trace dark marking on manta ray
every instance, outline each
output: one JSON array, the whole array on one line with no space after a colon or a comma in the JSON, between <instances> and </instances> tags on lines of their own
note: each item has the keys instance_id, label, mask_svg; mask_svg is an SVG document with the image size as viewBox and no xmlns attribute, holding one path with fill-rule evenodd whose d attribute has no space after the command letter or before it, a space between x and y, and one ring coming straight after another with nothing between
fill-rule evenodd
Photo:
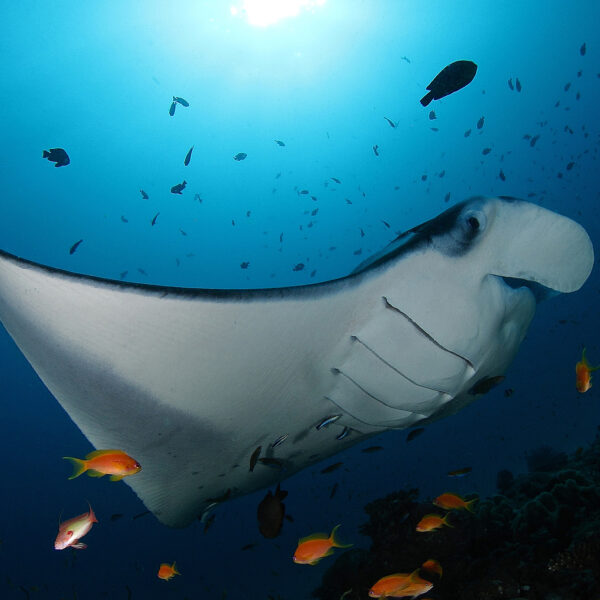
<instances>
[{"instance_id":1,"label":"dark marking on manta ray","mask_svg":"<svg viewBox=\"0 0 600 600\"><path fill-rule=\"evenodd\" d=\"M475 370L475 368L471 361L457 353L445 347L439 343L428 333L405 313L396 307L391 304L385 296L382 296L386 307L400 314L405 318L421 333L428 339L438 347L446 352L453 355L467 363L469 366Z\"/></svg>"},{"instance_id":2,"label":"dark marking on manta ray","mask_svg":"<svg viewBox=\"0 0 600 600\"><path fill-rule=\"evenodd\" d=\"M250 459L250 463L249 470L251 473L254 469L258 460L261 451L263 447L259 445L254 451L251 456Z\"/></svg>"}]
</instances>

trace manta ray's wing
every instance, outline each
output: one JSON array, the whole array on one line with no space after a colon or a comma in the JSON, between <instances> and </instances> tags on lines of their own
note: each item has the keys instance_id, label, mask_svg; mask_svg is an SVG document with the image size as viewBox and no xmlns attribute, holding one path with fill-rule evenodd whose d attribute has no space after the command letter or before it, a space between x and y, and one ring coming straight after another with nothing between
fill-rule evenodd
<instances>
[{"instance_id":1,"label":"manta ray's wing","mask_svg":"<svg viewBox=\"0 0 600 600\"><path fill-rule=\"evenodd\" d=\"M535 281L560 291L572 291L584 283L594 259L586 232L572 221L530 204L491 199L461 204L405 236L350 277L318 285L266 290L204 290L155 287L104 280L44 267L4 253L0 254L0 319L49 389L96 448L121 448L141 463L143 471L125 480L160 521L177 527L191 522L210 502L267 486L282 475L260 463L249 473L249 459L256 447L262 446L262 455L282 459L287 475L368 435L390 427L401 428L454 411L474 398L468 392L479 379L504 372L517 350L534 312L535 303L529 290L507 287L501 277L518 277ZM544 259L555 244L568 255L569 264ZM315 425L334 414L339 420L317 432ZM275 449L269 445L286 433L289 438ZM523 250L528 239L536 250Z\"/></svg>"}]
</instances>

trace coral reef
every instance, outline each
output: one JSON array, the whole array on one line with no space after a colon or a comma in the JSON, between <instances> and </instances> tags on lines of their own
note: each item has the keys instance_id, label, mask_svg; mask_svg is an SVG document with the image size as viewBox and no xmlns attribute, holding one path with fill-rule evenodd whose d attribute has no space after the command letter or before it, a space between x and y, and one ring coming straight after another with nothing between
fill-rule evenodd
<instances>
[{"instance_id":1,"label":"coral reef","mask_svg":"<svg viewBox=\"0 0 600 600\"><path fill-rule=\"evenodd\" d=\"M341 555L325 575L321 585L312 595L321 600L355 600L367 598L370 586L380 577L397 572L410 572L431 557L437 559L444 568L443 578L433 581L435 587L426 597L439 600L586 600L597 597L600 577L600 438L586 450L579 449L572 457L545 447L529 454L527 458L529 472L515 478L508 470L498 473L498 493L477 503L474 514L463 511L453 511L449 519L453 527L444 527L432 533L417 533L414 528L423 515L437 511L430 502L419 502L417 490L399 491L370 503L364 508L370 520L361 526L361 532L370 537L373 542L369 551L356 549Z\"/></svg>"}]
</instances>

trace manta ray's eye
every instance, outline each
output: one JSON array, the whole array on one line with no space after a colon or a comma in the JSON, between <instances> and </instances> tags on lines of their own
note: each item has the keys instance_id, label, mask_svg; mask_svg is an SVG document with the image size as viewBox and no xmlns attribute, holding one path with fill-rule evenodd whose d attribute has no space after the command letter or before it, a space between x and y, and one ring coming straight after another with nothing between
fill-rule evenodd
<instances>
[{"instance_id":1,"label":"manta ray's eye","mask_svg":"<svg viewBox=\"0 0 600 600\"><path fill-rule=\"evenodd\" d=\"M485 229L487 221L485 213L480 210L476 210L470 209L463 217L463 229L466 235L466 237L470 239Z\"/></svg>"}]
</instances>

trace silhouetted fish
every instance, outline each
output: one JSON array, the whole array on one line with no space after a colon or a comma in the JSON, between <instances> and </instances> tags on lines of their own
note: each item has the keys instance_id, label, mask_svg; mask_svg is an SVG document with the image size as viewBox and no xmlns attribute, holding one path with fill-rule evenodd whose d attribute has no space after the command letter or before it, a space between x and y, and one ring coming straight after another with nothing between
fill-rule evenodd
<instances>
[{"instance_id":1,"label":"silhouetted fish","mask_svg":"<svg viewBox=\"0 0 600 600\"><path fill-rule=\"evenodd\" d=\"M393 121L386 117L384 117L384 118L393 129L394 127L395 129L396 125Z\"/></svg>"},{"instance_id":2,"label":"silhouetted fish","mask_svg":"<svg viewBox=\"0 0 600 600\"><path fill-rule=\"evenodd\" d=\"M285 144L283 141L279 140L274 140L277 145L284 148Z\"/></svg>"},{"instance_id":3,"label":"silhouetted fish","mask_svg":"<svg viewBox=\"0 0 600 600\"><path fill-rule=\"evenodd\" d=\"M580 55L583 56L586 54L586 44L585 42L581 45L580 50Z\"/></svg>"},{"instance_id":4,"label":"silhouetted fish","mask_svg":"<svg viewBox=\"0 0 600 600\"><path fill-rule=\"evenodd\" d=\"M499 178L503 181L507 180L506 179L505 174L504 174L502 169L500 169L499 176Z\"/></svg>"},{"instance_id":5,"label":"silhouetted fish","mask_svg":"<svg viewBox=\"0 0 600 600\"><path fill-rule=\"evenodd\" d=\"M434 120L436 119L436 115L435 111L431 110L428 116L430 120Z\"/></svg>"},{"instance_id":6,"label":"silhouetted fish","mask_svg":"<svg viewBox=\"0 0 600 600\"><path fill-rule=\"evenodd\" d=\"M406 441L409 442L413 440L424 432L426 430L425 429L421 427L419 428L413 429L409 432L407 436Z\"/></svg>"},{"instance_id":7,"label":"silhouetted fish","mask_svg":"<svg viewBox=\"0 0 600 600\"><path fill-rule=\"evenodd\" d=\"M285 513L285 506L282 502L289 493L280 489L280 485L278 484L274 495L270 490L259 504L257 510L257 516L259 531L266 538L274 538L278 536L281 530Z\"/></svg>"},{"instance_id":8,"label":"silhouetted fish","mask_svg":"<svg viewBox=\"0 0 600 600\"><path fill-rule=\"evenodd\" d=\"M338 469L343 463L341 462L337 462L326 467L320 471L321 474L325 474L330 473Z\"/></svg>"},{"instance_id":9,"label":"silhouetted fish","mask_svg":"<svg viewBox=\"0 0 600 600\"><path fill-rule=\"evenodd\" d=\"M182 183L174 185L171 189L171 193L181 195L187 184L188 183L184 180Z\"/></svg>"},{"instance_id":10,"label":"silhouetted fish","mask_svg":"<svg viewBox=\"0 0 600 600\"><path fill-rule=\"evenodd\" d=\"M65 150L61 148L53 148L48 151L44 150L43 153L43 158L47 158L50 162L54 162L56 167L66 166L66 165L70 164L70 160Z\"/></svg>"},{"instance_id":11,"label":"silhouetted fish","mask_svg":"<svg viewBox=\"0 0 600 600\"><path fill-rule=\"evenodd\" d=\"M153 218L151 222L151 224L153 227L156 223L158 215L159 217L160 212L157 212Z\"/></svg>"},{"instance_id":12,"label":"silhouetted fish","mask_svg":"<svg viewBox=\"0 0 600 600\"><path fill-rule=\"evenodd\" d=\"M189 164L194 146L192 146L189 150L184 160L184 166L186 166Z\"/></svg>"},{"instance_id":13,"label":"silhouetted fish","mask_svg":"<svg viewBox=\"0 0 600 600\"><path fill-rule=\"evenodd\" d=\"M510 90L514 90L514 86L512 80L512 78L509 78L508 83L508 87L509 85Z\"/></svg>"},{"instance_id":14,"label":"silhouetted fish","mask_svg":"<svg viewBox=\"0 0 600 600\"><path fill-rule=\"evenodd\" d=\"M292 270L295 271L300 271L304 269L304 265L303 263L299 263L295 265Z\"/></svg>"},{"instance_id":15,"label":"silhouetted fish","mask_svg":"<svg viewBox=\"0 0 600 600\"><path fill-rule=\"evenodd\" d=\"M470 136L471 132L471 129L469 129L464 132L464 136L465 138Z\"/></svg>"},{"instance_id":16,"label":"silhouetted fish","mask_svg":"<svg viewBox=\"0 0 600 600\"><path fill-rule=\"evenodd\" d=\"M68 252L72 255L77 249L81 243L82 243L83 239L80 239L80 240L73 244Z\"/></svg>"},{"instance_id":17,"label":"silhouetted fish","mask_svg":"<svg viewBox=\"0 0 600 600\"><path fill-rule=\"evenodd\" d=\"M427 106L432 100L436 100L444 97L461 89L470 83L473 79L477 70L477 65L471 61L461 60L452 63L444 68L431 82L426 89L430 91L420 101L423 106Z\"/></svg>"},{"instance_id":18,"label":"silhouetted fish","mask_svg":"<svg viewBox=\"0 0 600 600\"><path fill-rule=\"evenodd\" d=\"M378 145L375 145L374 144L373 149L375 156L379 156L378 147Z\"/></svg>"},{"instance_id":19,"label":"silhouetted fish","mask_svg":"<svg viewBox=\"0 0 600 600\"><path fill-rule=\"evenodd\" d=\"M477 124L477 129L482 129L484 122L485 119L483 115L478 121Z\"/></svg>"},{"instance_id":20,"label":"silhouetted fish","mask_svg":"<svg viewBox=\"0 0 600 600\"><path fill-rule=\"evenodd\" d=\"M180 97L177 97L173 96L173 102L175 102L185 107L189 107L189 103L184 99Z\"/></svg>"},{"instance_id":21,"label":"silhouetted fish","mask_svg":"<svg viewBox=\"0 0 600 600\"><path fill-rule=\"evenodd\" d=\"M522 88L520 81L517 77L515 83L515 84L517 92L521 92Z\"/></svg>"},{"instance_id":22,"label":"silhouetted fish","mask_svg":"<svg viewBox=\"0 0 600 600\"><path fill-rule=\"evenodd\" d=\"M338 184L341 184L341 181L337 178L333 177L329 178Z\"/></svg>"},{"instance_id":23,"label":"silhouetted fish","mask_svg":"<svg viewBox=\"0 0 600 600\"><path fill-rule=\"evenodd\" d=\"M240 268L245 269L247 269L248 268L250 263L247 261L240 263Z\"/></svg>"},{"instance_id":24,"label":"silhouetted fish","mask_svg":"<svg viewBox=\"0 0 600 600\"><path fill-rule=\"evenodd\" d=\"M247 156L247 154L242 152L241 152L232 157L237 161L243 161Z\"/></svg>"},{"instance_id":25,"label":"silhouetted fish","mask_svg":"<svg viewBox=\"0 0 600 600\"><path fill-rule=\"evenodd\" d=\"M142 196L143 199L149 199L149 197L147 193L142 189L141 188L140 192Z\"/></svg>"},{"instance_id":26,"label":"silhouetted fish","mask_svg":"<svg viewBox=\"0 0 600 600\"><path fill-rule=\"evenodd\" d=\"M176 102L172 102L170 106L169 113L170 116L174 116L177 104Z\"/></svg>"}]
</instances>

